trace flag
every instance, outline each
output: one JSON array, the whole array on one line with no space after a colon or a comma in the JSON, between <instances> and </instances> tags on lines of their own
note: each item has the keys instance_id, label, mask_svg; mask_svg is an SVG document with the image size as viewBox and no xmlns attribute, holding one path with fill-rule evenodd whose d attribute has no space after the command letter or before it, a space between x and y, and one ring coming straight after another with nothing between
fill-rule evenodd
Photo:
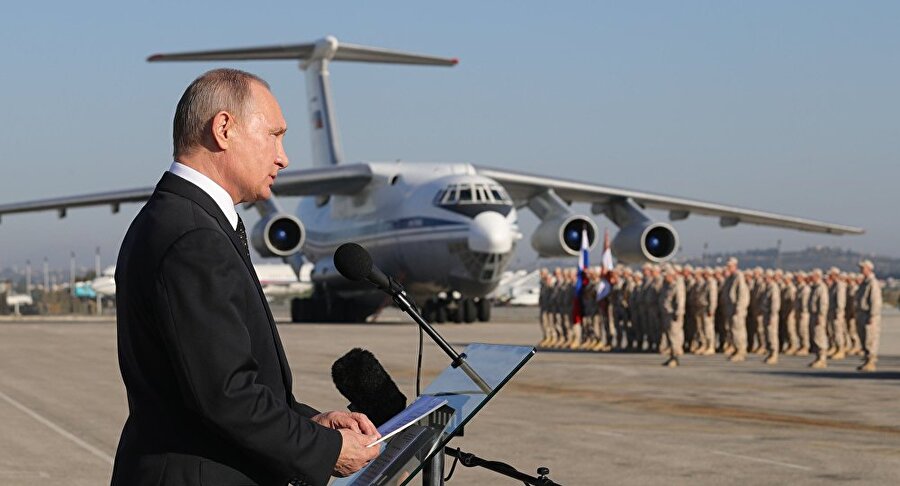
<instances>
[{"instance_id":1,"label":"flag","mask_svg":"<svg viewBox=\"0 0 900 486\"><path fill-rule=\"evenodd\" d=\"M573 311L572 320L573 324L580 325L583 317L582 296L584 287L588 284L586 271L589 267L589 241L587 229L583 227L581 241L581 248L579 253L578 272L575 288L575 295L573 299Z\"/></svg>"},{"instance_id":2,"label":"flag","mask_svg":"<svg viewBox=\"0 0 900 486\"><path fill-rule=\"evenodd\" d=\"M609 232L607 227L604 233L604 240L602 258L601 256L602 265L605 271L613 270L614 266L610 245Z\"/></svg>"},{"instance_id":3,"label":"flag","mask_svg":"<svg viewBox=\"0 0 900 486\"><path fill-rule=\"evenodd\" d=\"M612 286L608 280L607 273L614 268L614 264L610 247L609 232L607 227L604 233L604 241L603 252L601 258L601 279L597 287L597 294L594 298L601 303L601 309L605 312L607 303L606 298L612 290Z\"/></svg>"}]
</instances>

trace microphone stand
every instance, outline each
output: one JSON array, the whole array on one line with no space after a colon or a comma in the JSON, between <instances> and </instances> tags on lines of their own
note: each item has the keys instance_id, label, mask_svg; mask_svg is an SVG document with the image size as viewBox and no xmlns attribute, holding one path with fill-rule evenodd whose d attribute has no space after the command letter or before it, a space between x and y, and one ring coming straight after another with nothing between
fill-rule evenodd
<instances>
[{"instance_id":1,"label":"microphone stand","mask_svg":"<svg viewBox=\"0 0 900 486\"><path fill-rule=\"evenodd\" d=\"M530 476L503 462L487 460L479 457L474 454L465 452L458 449L453 449L449 447L445 447L443 452L457 459L459 463L466 467L482 467L513 479L521 481L527 485L538 486L562 486L548 478L550 470L544 466L537 469L538 477ZM450 475L445 479L448 480L452 475L455 467L451 467Z\"/></svg>"},{"instance_id":2,"label":"microphone stand","mask_svg":"<svg viewBox=\"0 0 900 486\"><path fill-rule=\"evenodd\" d=\"M413 319L445 353L450 357L453 368L460 368L479 388L483 393L488 394L493 390L465 360L466 355L457 353L453 348L418 312L414 304L410 301L402 287L392 277L388 277L390 282L390 288L383 288L381 289L391 295L396 305Z\"/></svg>"},{"instance_id":3,"label":"microphone stand","mask_svg":"<svg viewBox=\"0 0 900 486\"><path fill-rule=\"evenodd\" d=\"M453 368L460 368L478 387L486 395L490 393L492 389L465 360L465 354L459 354L452 347L419 313L416 307L407 296L402 286L391 277L388 277L388 286L379 288L392 296L394 303L403 311L408 314L451 359ZM441 449L426 463L423 469L423 486L443 486L445 480L443 476L444 470L445 451Z\"/></svg>"}]
</instances>

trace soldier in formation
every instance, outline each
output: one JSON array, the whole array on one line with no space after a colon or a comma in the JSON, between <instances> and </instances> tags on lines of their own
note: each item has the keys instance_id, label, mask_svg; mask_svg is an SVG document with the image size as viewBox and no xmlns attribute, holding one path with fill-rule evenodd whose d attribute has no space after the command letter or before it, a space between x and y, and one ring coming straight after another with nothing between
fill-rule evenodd
<instances>
[{"instance_id":1,"label":"soldier in formation","mask_svg":"<svg viewBox=\"0 0 900 486\"><path fill-rule=\"evenodd\" d=\"M657 352L666 356L665 366L678 367L684 354L706 355L725 354L731 362L746 361L748 354L765 355L764 364L776 365L780 356L815 356L809 367L826 368L829 360L842 360L850 356L863 357L859 371L874 371L877 365L881 318L882 292L871 261L860 261L860 273L848 273L834 267L826 273L819 269L791 272L759 268L740 270L737 259L731 258L720 268L644 264L638 271L622 266L607 270L596 268L586 270L581 292L577 294L577 271L573 269L540 270L539 319L542 337L538 347L593 351ZM573 315L576 298L580 299L580 323Z\"/></svg>"}]
</instances>

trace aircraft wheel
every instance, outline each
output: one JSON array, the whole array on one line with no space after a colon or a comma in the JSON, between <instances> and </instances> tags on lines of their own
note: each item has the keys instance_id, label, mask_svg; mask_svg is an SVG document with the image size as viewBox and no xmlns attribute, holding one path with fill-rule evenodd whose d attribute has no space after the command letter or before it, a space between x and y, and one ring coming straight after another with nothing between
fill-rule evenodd
<instances>
[{"instance_id":1,"label":"aircraft wheel","mask_svg":"<svg viewBox=\"0 0 900 486\"><path fill-rule=\"evenodd\" d=\"M477 316L479 321L484 322L489 322L491 318L492 304L490 300L486 298L481 298L477 303Z\"/></svg>"},{"instance_id":2,"label":"aircraft wheel","mask_svg":"<svg viewBox=\"0 0 900 486\"><path fill-rule=\"evenodd\" d=\"M295 298L291 300L291 321L295 323L314 322L316 317L314 314L316 309L313 299L307 298Z\"/></svg>"},{"instance_id":3,"label":"aircraft wheel","mask_svg":"<svg viewBox=\"0 0 900 486\"><path fill-rule=\"evenodd\" d=\"M436 316L435 307L435 303L433 299L427 299L422 308L421 313L424 320L428 322L433 322Z\"/></svg>"},{"instance_id":4,"label":"aircraft wheel","mask_svg":"<svg viewBox=\"0 0 900 486\"><path fill-rule=\"evenodd\" d=\"M455 302L455 307L452 311L452 318L453 322L458 323L464 323L464 299L460 299Z\"/></svg>"},{"instance_id":5,"label":"aircraft wheel","mask_svg":"<svg viewBox=\"0 0 900 486\"><path fill-rule=\"evenodd\" d=\"M472 323L476 321L477 317L477 312L476 305L473 299L469 298L461 300L460 304L462 309L463 318L464 322L468 323Z\"/></svg>"},{"instance_id":6,"label":"aircraft wheel","mask_svg":"<svg viewBox=\"0 0 900 486\"><path fill-rule=\"evenodd\" d=\"M364 323L369 316L369 312L363 309L358 306L353 306L348 304L348 306L345 310L345 316L347 321L354 323Z\"/></svg>"},{"instance_id":7,"label":"aircraft wheel","mask_svg":"<svg viewBox=\"0 0 900 486\"><path fill-rule=\"evenodd\" d=\"M436 302L434 310L434 322L440 324L445 323L448 317L447 312L448 310L445 303L440 301Z\"/></svg>"}]
</instances>

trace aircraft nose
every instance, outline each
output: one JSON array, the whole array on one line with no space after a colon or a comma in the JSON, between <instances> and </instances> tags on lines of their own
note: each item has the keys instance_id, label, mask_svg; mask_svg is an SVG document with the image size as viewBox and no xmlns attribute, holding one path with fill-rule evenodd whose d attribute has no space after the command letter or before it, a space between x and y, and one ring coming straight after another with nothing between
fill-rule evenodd
<instances>
[{"instance_id":1,"label":"aircraft nose","mask_svg":"<svg viewBox=\"0 0 900 486\"><path fill-rule=\"evenodd\" d=\"M468 242L469 249L474 252L498 254L504 254L512 250L514 236L512 227L506 217L495 211L484 211L474 217L469 229Z\"/></svg>"}]
</instances>

